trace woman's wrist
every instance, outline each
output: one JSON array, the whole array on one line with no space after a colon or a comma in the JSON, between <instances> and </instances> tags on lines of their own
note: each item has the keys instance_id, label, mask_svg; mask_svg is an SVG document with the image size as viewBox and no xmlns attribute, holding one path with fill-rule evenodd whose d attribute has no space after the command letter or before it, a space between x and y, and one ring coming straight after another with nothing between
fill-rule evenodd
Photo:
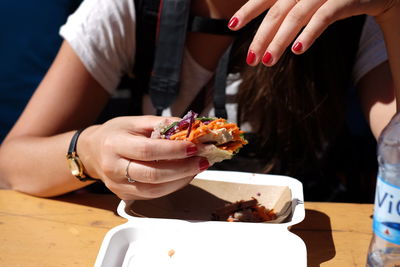
<instances>
[{"instance_id":1,"label":"woman's wrist","mask_svg":"<svg viewBox=\"0 0 400 267\"><path fill-rule=\"evenodd\" d=\"M93 134L99 126L98 125L94 125L84 129L81 133L79 138L77 144L76 150L83 165L84 170L85 174L91 177L96 178L100 178L100 176L97 172L95 167L93 166L93 162L92 149L93 143L94 137L93 139Z\"/></svg>"}]
</instances>

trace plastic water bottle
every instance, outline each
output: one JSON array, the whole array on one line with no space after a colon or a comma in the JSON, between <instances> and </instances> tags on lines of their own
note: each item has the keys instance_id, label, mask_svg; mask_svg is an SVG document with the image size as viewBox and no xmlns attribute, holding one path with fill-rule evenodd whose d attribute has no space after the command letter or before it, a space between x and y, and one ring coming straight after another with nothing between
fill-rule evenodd
<instances>
[{"instance_id":1,"label":"plastic water bottle","mask_svg":"<svg viewBox=\"0 0 400 267\"><path fill-rule=\"evenodd\" d=\"M367 262L367 266L394 266L400 267L400 113L397 113L383 131L378 141L378 160L379 166L375 196L373 223L373 236L369 248Z\"/></svg>"}]
</instances>

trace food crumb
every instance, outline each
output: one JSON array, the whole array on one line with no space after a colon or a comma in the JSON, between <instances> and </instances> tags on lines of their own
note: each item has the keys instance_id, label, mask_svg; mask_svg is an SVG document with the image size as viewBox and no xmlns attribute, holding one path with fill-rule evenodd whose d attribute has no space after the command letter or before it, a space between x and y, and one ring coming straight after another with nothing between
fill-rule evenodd
<instances>
[{"instance_id":1,"label":"food crumb","mask_svg":"<svg viewBox=\"0 0 400 267\"><path fill-rule=\"evenodd\" d=\"M175 254L175 251L172 249L171 248L168 252L168 256L171 257Z\"/></svg>"}]
</instances>

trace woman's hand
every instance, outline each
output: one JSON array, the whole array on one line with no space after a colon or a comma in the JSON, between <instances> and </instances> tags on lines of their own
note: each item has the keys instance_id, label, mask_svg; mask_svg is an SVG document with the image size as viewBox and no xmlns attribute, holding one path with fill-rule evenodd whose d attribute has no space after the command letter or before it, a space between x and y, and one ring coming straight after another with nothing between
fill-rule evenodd
<instances>
[{"instance_id":1,"label":"woman's hand","mask_svg":"<svg viewBox=\"0 0 400 267\"><path fill-rule=\"evenodd\" d=\"M166 118L151 116L141 116L139 117L121 117L113 119L100 126L94 126L83 131L78 142L78 152L87 172L90 176L100 178L108 188L122 199L149 199L163 196L179 189L189 183L195 175L209 167L207 159L195 156L197 149L193 143L184 141L174 141L162 139L150 139L152 129ZM128 182L127 173L135 182L133 183Z\"/></svg>"},{"instance_id":2,"label":"woman's hand","mask_svg":"<svg viewBox=\"0 0 400 267\"><path fill-rule=\"evenodd\" d=\"M260 61L267 66L272 66L277 62L287 47L292 43L292 51L296 54L300 54L306 51L328 26L335 21L356 15L364 14L375 16L378 20L383 20L387 12L394 7L400 5L400 1L396 0L371 0L367 1L359 0L249 0L246 4L241 7L232 17L228 26L231 30L236 30L240 29L253 19L265 11L269 9L260 26L249 48L248 55L246 60L249 65L253 66L257 65Z\"/></svg>"}]
</instances>

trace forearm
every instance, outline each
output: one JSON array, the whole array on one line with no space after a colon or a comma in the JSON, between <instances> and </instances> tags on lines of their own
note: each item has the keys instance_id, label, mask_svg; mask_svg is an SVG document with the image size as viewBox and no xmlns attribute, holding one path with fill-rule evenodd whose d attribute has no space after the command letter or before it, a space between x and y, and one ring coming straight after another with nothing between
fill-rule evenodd
<instances>
[{"instance_id":1,"label":"forearm","mask_svg":"<svg viewBox=\"0 0 400 267\"><path fill-rule=\"evenodd\" d=\"M46 197L58 195L72 191L90 183L83 183L74 178L69 171L66 159L66 154L70 140L74 132L69 132L50 137L31 137L29 136L19 137L9 140L2 145L0 151L0 187L7 188L38 196Z\"/></svg>"},{"instance_id":2,"label":"forearm","mask_svg":"<svg viewBox=\"0 0 400 267\"><path fill-rule=\"evenodd\" d=\"M400 28L397 26L400 25L400 2L398 4L382 15L376 18L383 32L388 53L390 66L394 84L396 97L397 101L397 111L400 111Z\"/></svg>"}]
</instances>

